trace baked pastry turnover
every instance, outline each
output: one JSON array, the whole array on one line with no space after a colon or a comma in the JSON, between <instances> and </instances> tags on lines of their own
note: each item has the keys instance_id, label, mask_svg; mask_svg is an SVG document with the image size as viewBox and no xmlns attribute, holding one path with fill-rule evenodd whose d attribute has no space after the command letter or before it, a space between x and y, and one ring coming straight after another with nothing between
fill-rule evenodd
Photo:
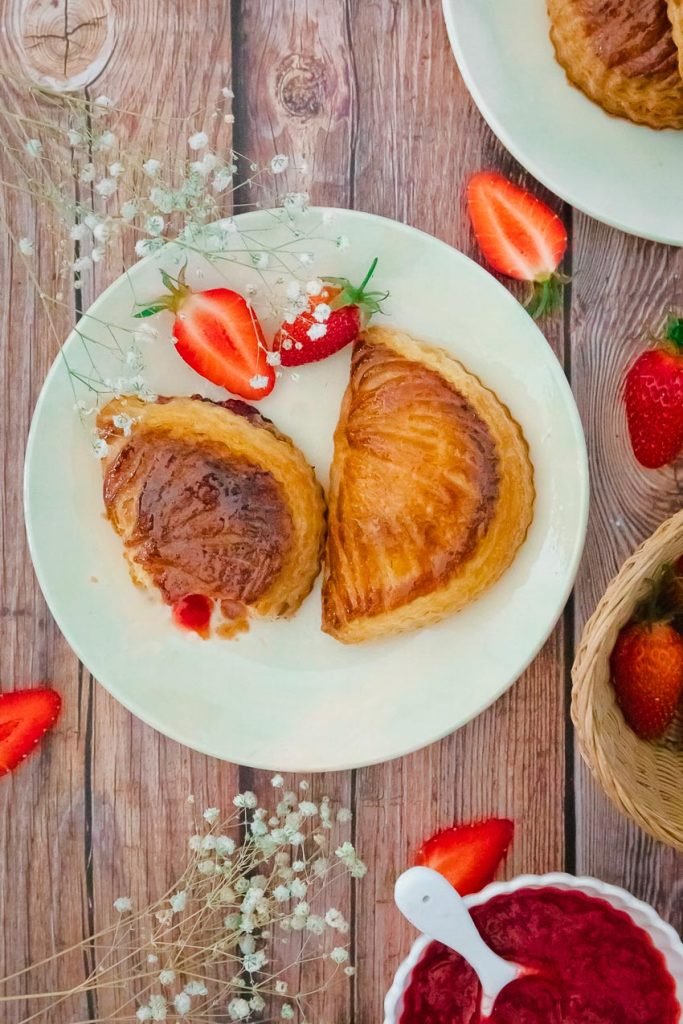
<instances>
[{"instance_id":1,"label":"baked pastry turnover","mask_svg":"<svg viewBox=\"0 0 683 1024\"><path fill-rule=\"evenodd\" d=\"M679 71L679 57L667 10L667 0L548 0L552 39L558 61L565 70L570 81L610 113L656 128L683 128L683 80ZM675 14L680 0L670 0L670 11Z\"/></svg>"},{"instance_id":2,"label":"baked pastry turnover","mask_svg":"<svg viewBox=\"0 0 683 1024\"><path fill-rule=\"evenodd\" d=\"M169 398L150 403L123 396L112 401L99 413L98 426L109 447L103 462L105 510L114 528L121 536L133 580L140 585L157 588L170 606L194 594L216 602L228 622L245 624L249 612L264 616L288 616L294 613L311 589L319 570L324 536L325 509L322 491L313 471L295 445L249 405L238 400L216 403L200 398Z\"/></svg>"},{"instance_id":3,"label":"baked pastry turnover","mask_svg":"<svg viewBox=\"0 0 683 1024\"><path fill-rule=\"evenodd\" d=\"M533 471L522 430L496 396L446 352L429 346L397 330L373 327L354 346L350 377L335 435L329 495L327 548L323 584L322 629L344 643L353 643L423 627L459 610L497 580L513 560L531 524L534 496Z\"/></svg>"}]
</instances>

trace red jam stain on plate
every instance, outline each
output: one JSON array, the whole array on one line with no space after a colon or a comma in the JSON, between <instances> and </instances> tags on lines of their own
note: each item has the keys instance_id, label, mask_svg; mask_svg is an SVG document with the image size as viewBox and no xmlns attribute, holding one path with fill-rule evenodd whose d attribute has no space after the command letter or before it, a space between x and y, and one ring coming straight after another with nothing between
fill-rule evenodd
<instances>
[{"instance_id":1,"label":"red jam stain on plate","mask_svg":"<svg viewBox=\"0 0 683 1024\"><path fill-rule=\"evenodd\" d=\"M204 595L196 594L190 594L178 600L173 606L173 618L176 623L183 628L194 631L204 638L209 636L211 619L213 608L213 601Z\"/></svg>"},{"instance_id":2,"label":"red jam stain on plate","mask_svg":"<svg viewBox=\"0 0 683 1024\"><path fill-rule=\"evenodd\" d=\"M529 967L533 973L509 985L499 996L488 1024L679 1024L681 1011L675 992L675 984L664 959L649 937L629 916L600 899L549 887L544 889L525 889L493 898L484 905L471 909L472 916L485 941L500 955ZM480 985L472 969L459 955L438 943L431 943L414 969L406 992L400 1024L479 1024Z\"/></svg>"}]
</instances>

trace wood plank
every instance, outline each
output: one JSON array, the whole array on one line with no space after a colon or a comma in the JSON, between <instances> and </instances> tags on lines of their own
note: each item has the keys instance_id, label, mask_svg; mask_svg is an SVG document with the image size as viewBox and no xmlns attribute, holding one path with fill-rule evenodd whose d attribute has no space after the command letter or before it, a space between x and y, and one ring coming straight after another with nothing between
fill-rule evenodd
<instances>
[{"instance_id":1,"label":"wood plank","mask_svg":"<svg viewBox=\"0 0 683 1024\"><path fill-rule=\"evenodd\" d=\"M680 306L683 258L679 250L633 238L576 214L575 267L571 332L573 386L589 442L592 499L587 544L576 587L576 639L600 598L607 583L631 552L657 525L681 506L680 465L654 472L641 469L634 460L628 440L623 404L618 397L625 368L658 328L670 307ZM683 927L683 857L644 835L612 806L576 755L577 870L623 886L654 906L681 931Z\"/></svg>"},{"instance_id":2,"label":"wood plank","mask_svg":"<svg viewBox=\"0 0 683 1024\"><path fill-rule=\"evenodd\" d=\"M535 662L507 696L459 733L409 758L357 772L356 825L359 843L371 867L369 880L358 892L355 941L358 949L357 1020L363 1024L381 1019L381 1002L398 962L406 953L415 934L401 922L392 900L393 880L411 861L421 841L441 826L492 814L504 814L517 820L517 838L505 872L558 870L565 864L563 827L565 699L564 636L561 624ZM350 21L358 85L358 119L354 202L360 208L408 222L477 257L463 201L463 182L481 167L497 167L516 178L528 181L491 135L475 109L460 78L447 41L440 4L433 2L420 5L351 4ZM562 314L543 325L551 343L560 356L564 347Z\"/></svg>"},{"instance_id":3,"label":"wood plank","mask_svg":"<svg viewBox=\"0 0 683 1024\"><path fill-rule=\"evenodd\" d=\"M0 883L0 916L4 925L0 946L0 976L22 969L29 961L46 957L62 944L80 937L83 900L83 873L70 867L82 864L85 832L83 806L85 735L80 703L81 685L78 663L51 619L32 570L23 523L22 484L24 449L32 412L42 381L57 351L57 339L65 335L74 313L70 295L52 310L53 333L31 276L50 282L58 277L55 247L56 216L47 204L39 209L24 193L0 185L0 226L15 240L28 237L34 244L34 255L25 261L14 245L3 244L0 257L5 288L0 335L0 386L3 398L0 414L2 500L0 506L0 548L2 552L2 595L0 601L0 690L7 691L49 682L62 694L64 705L60 722L35 753L15 774L0 781L0 812L4 825L0 839L4 869ZM31 99L5 76L0 81L0 130L4 141L0 155L0 180L25 185L20 165L26 166L24 144L36 132L16 114L39 119L46 114L47 103ZM9 68L15 55L11 26L0 35L0 67ZM38 983L49 988L54 981L53 972L43 971ZM64 155L57 143L45 150L46 157L59 158ZM25 993L28 982L21 981L11 990Z\"/></svg>"},{"instance_id":4,"label":"wood plank","mask_svg":"<svg viewBox=\"0 0 683 1024\"><path fill-rule=\"evenodd\" d=\"M275 0L252 0L240 6L236 24L234 81L235 93L235 149L262 166L277 152L288 155L291 167L279 183L282 190L309 191L315 205L350 206L354 100L353 70L344 7L320 0L304 3L283 4ZM352 1018L352 984L342 977L333 987L308 999L308 1018L314 1020L346 1021ZM325 793L341 806L351 807L353 787L352 772L317 774L311 781L311 798L318 801ZM330 964L316 961L289 975L290 987L315 992L330 973ZM254 790L262 803L272 802L271 772L242 770L242 788ZM347 877L332 884L326 894L326 905L338 908L349 920L352 910L351 886ZM283 962L295 957L300 938L294 936L280 945ZM287 775L286 787L296 790L299 779Z\"/></svg>"}]
</instances>

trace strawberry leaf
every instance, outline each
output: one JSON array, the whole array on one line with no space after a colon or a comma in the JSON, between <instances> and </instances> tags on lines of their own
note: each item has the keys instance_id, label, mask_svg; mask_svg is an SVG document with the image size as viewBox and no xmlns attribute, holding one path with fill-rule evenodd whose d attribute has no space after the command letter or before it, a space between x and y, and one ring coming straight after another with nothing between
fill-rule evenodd
<instances>
[{"instance_id":1,"label":"strawberry leaf","mask_svg":"<svg viewBox=\"0 0 683 1024\"><path fill-rule=\"evenodd\" d=\"M158 304L154 304L134 314L134 318L145 318L156 314L168 308L164 303L160 303Z\"/></svg>"}]
</instances>

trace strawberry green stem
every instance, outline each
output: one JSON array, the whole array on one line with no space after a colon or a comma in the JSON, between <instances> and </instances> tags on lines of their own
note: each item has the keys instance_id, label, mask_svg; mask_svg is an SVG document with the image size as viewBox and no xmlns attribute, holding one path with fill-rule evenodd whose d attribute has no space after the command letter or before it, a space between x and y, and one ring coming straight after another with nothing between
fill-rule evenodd
<instances>
[{"instance_id":1,"label":"strawberry green stem","mask_svg":"<svg viewBox=\"0 0 683 1024\"><path fill-rule=\"evenodd\" d=\"M666 340L671 342L680 350L683 346L683 319L670 314L666 323L664 335Z\"/></svg>"},{"instance_id":2,"label":"strawberry green stem","mask_svg":"<svg viewBox=\"0 0 683 1024\"><path fill-rule=\"evenodd\" d=\"M363 291L373 275L376 268L379 258L375 257L372 262L368 271L365 277L360 285L358 289L359 293Z\"/></svg>"}]
</instances>

